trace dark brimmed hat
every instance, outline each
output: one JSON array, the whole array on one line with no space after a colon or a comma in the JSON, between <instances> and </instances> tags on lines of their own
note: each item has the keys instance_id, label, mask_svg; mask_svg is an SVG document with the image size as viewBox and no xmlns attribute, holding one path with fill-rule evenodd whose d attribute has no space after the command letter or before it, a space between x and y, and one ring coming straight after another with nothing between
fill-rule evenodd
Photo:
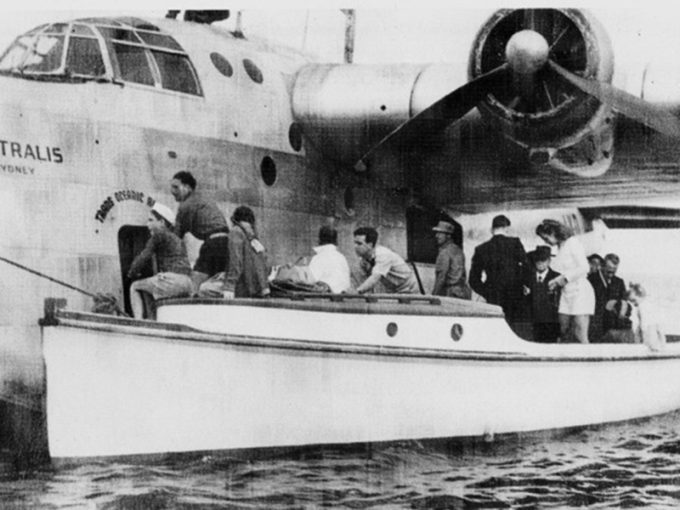
<instances>
[{"instance_id":1,"label":"dark brimmed hat","mask_svg":"<svg viewBox=\"0 0 680 510\"><path fill-rule=\"evenodd\" d=\"M549 246L537 246L533 251L528 254L529 259L534 263L541 261L550 260L551 258L551 250Z\"/></svg>"},{"instance_id":2,"label":"dark brimmed hat","mask_svg":"<svg viewBox=\"0 0 680 510\"><path fill-rule=\"evenodd\" d=\"M451 223L443 221L439 221L439 222L432 230L435 232L440 232L452 235L454 234L454 227Z\"/></svg>"}]
</instances>

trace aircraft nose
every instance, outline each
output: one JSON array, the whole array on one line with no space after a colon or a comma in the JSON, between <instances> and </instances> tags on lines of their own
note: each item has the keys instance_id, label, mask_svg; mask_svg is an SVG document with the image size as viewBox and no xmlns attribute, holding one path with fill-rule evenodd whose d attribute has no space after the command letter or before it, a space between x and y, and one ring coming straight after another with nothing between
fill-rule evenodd
<instances>
[{"instance_id":1,"label":"aircraft nose","mask_svg":"<svg viewBox=\"0 0 680 510\"><path fill-rule=\"evenodd\" d=\"M534 73L544 66L548 59L549 53L549 46L546 40L542 35L535 31L526 29L515 33L509 40L506 46L505 51L507 61L514 73L525 75Z\"/></svg>"}]
</instances>

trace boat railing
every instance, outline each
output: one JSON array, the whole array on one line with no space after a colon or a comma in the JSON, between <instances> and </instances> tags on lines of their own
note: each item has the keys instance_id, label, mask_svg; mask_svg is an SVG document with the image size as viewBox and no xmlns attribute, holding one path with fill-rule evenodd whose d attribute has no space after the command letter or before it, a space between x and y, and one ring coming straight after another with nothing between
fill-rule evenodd
<instances>
[{"instance_id":1,"label":"boat railing","mask_svg":"<svg viewBox=\"0 0 680 510\"><path fill-rule=\"evenodd\" d=\"M442 305L441 299L436 296L404 294L382 294L332 293L307 293L299 292L288 294L275 296L276 299L289 299L295 301L322 300L327 300L333 302L341 302L356 301L369 303L390 302L395 302L403 304L409 304Z\"/></svg>"}]
</instances>

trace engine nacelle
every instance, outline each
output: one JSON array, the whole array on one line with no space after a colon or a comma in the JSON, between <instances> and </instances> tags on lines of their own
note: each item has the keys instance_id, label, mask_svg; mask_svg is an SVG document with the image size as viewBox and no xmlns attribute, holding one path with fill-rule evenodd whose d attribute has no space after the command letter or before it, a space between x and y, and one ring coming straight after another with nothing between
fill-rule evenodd
<instances>
[{"instance_id":1,"label":"engine nacelle","mask_svg":"<svg viewBox=\"0 0 680 510\"><path fill-rule=\"evenodd\" d=\"M527 149L535 160L547 158L559 169L583 175L599 175L608 169L611 154L613 119L611 105L602 103L559 78L547 65L535 73L529 83L521 83L521 76L514 76L501 93L489 96L478 106L484 117L499 128L507 139ZM512 36L526 29L542 34L549 46L549 58L566 69L584 78L611 83L614 61L611 43L606 33L597 20L586 11L570 9L505 9L495 12L477 34L472 47L469 64L469 78L473 79L505 63L507 59L506 48Z\"/></svg>"},{"instance_id":2,"label":"engine nacelle","mask_svg":"<svg viewBox=\"0 0 680 510\"><path fill-rule=\"evenodd\" d=\"M451 91L452 84L464 83L466 77L464 67L443 64L423 65L404 64L375 65L335 64L317 65L305 66L297 75L293 91L293 114L313 143L327 156L352 165L370 148L394 129Z\"/></svg>"}]
</instances>

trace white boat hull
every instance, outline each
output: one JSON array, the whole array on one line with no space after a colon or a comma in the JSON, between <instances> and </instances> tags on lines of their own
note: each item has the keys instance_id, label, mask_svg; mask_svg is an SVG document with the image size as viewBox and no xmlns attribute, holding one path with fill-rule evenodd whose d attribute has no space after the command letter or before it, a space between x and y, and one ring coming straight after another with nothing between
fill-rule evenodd
<instances>
[{"instance_id":1,"label":"white boat hull","mask_svg":"<svg viewBox=\"0 0 680 510\"><path fill-rule=\"evenodd\" d=\"M426 347L379 345L351 342L298 340L201 332L113 319L93 322L88 314L65 314L54 325L42 328L47 378L47 420L50 455L56 459L156 454L431 438L464 437L580 426L637 418L680 409L680 350L671 345L663 354L653 354L643 345L608 346L600 346L528 344L507 333L508 350L460 350L449 337L450 348ZM489 331L494 331L502 317L464 318L459 321L489 321ZM384 321L392 318L378 315L373 319Z\"/></svg>"}]
</instances>

